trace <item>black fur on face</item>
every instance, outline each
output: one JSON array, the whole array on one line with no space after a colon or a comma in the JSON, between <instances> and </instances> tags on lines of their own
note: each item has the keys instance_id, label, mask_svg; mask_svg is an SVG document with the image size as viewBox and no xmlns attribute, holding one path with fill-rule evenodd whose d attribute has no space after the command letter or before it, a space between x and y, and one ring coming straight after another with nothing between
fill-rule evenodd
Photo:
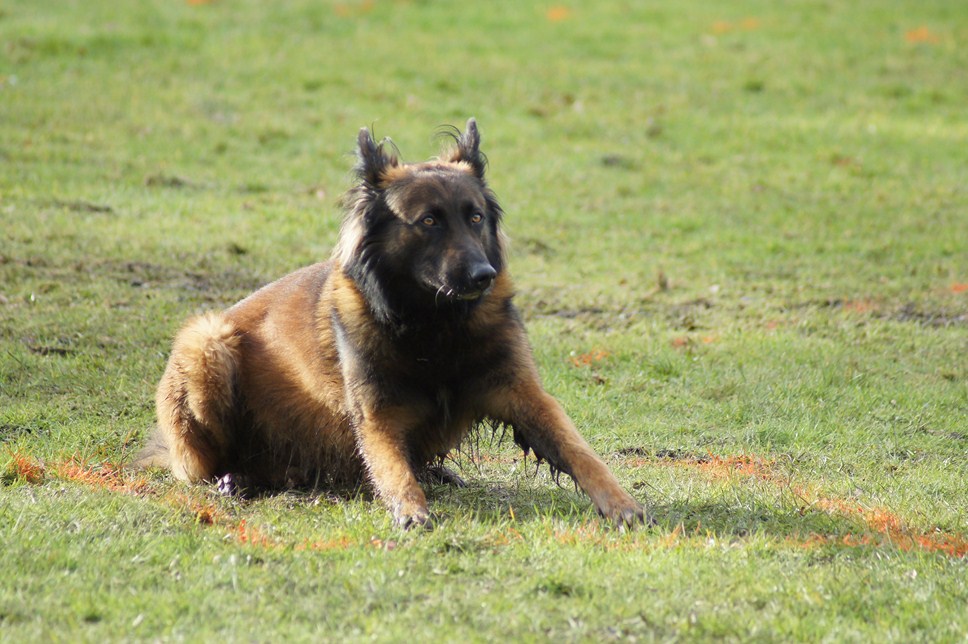
<instances>
[{"instance_id":1,"label":"black fur on face","mask_svg":"<svg viewBox=\"0 0 968 644\"><path fill-rule=\"evenodd\" d=\"M470 119L465 132L452 134L456 145L439 159L419 164L401 164L395 155L383 149L388 142L375 143L367 129L361 130L358 141L357 186L350 190L344 201L347 211L335 257L347 275L355 280L377 317L386 323L411 325L420 320L431 321L441 314L466 314L487 295L492 282L505 266L501 228L502 210L484 180L486 159L479 149L480 139L474 119Z\"/></svg>"}]
</instances>

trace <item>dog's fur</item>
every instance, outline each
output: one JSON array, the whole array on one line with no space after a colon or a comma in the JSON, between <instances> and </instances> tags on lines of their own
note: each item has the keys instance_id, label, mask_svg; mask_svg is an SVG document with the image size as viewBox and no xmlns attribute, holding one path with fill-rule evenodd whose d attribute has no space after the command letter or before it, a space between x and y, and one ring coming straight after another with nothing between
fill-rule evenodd
<instances>
[{"instance_id":1,"label":"dog's fur","mask_svg":"<svg viewBox=\"0 0 968 644\"><path fill-rule=\"evenodd\" d=\"M605 517L626 525L643 520L643 510L584 441L558 403L541 386L519 313L514 309L500 226L503 212L484 180L485 164L476 123L470 119L464 133L454 132L455 145L435 161L404 165L364 128L358 136L358 184L346 194L344 224L332 260L301 269L267 286L227 310L190 319L178 334L156 397L158 427L153 448L147 449L140 463L168 466L178 479L197 482L233 474L267 486L367 478L402 526L425 524L430 515L418 478L458 445L475 425L485 421L511 426L516 443L575 479Z\"/></svg>"}]
</instances>

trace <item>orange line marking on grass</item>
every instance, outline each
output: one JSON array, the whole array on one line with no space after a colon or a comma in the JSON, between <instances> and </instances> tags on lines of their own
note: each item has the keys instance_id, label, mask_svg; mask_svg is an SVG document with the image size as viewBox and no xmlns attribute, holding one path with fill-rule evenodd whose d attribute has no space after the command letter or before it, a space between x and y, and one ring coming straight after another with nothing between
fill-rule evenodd
<instances>
[{"instance_id":1,"label":"orange line marking on grass","mask_svg":"<svg viewBox=\"0 0 968 644\"><path fill-rule=\"evenodd\" d=\"M31 484L39 484L44 481L46 474L46 470L42 463L31 457L10 450L10 455L13 460L12 464L13 468L13 475Z\"/></svg>"},{"instance_id":2,"label":"orange line marking on grass","mask_svg":"<svg viewBox=\"0 0 968 644\"><path fill-rule=\"evenodd\" d=\"M146 478L135 474L111 463L91 464L76 456L65 461L46 464L30 456L11 451L12 462L10 466L13 475L33 485L43 484L50 477L82 484L92 488L139 496L154 495L164 504L192 515L199 524L228 530L226 537L242 545L268 549L291 548L298 551L306 550L319 551L346 549L360 545L343 536L336 539L288 543L271 537L258 528L249 524L245 518L236 521L215 504L201 500L183 492L172 491L162 494L152 487ZM397 545L395 541L383 541L374 538L368 545L386 550L393 550Z\"/></svg>"},{"instance_id":3,"label":"orange line marking on grass","mask_svg":"<svg viewBox=\"0 0 968 644\"><path fill-rule=\"evenodd\" d=\"M150 491L149 482L143 477L137 476L114 465L106 462L99 465L93 465L82 460L77 457L71 457L68 461L56 464L52 468L55 475L63 479L82 483L95 488L105 489L114 492L119 492L140 495Z\"/></svg>"},{"instance_id":4,"label":"orange line marking on grass","mask_svg":"<svg viewBox=\"0 0 968 644\"><path fill-rule=\"evenodd\" d=\"M335 539L311 541L306 541L298 544L293 548L297 551L302 551L307 550L320 552L334 550L346 550L356 545L345 535Z\"/></svg>"},{"instance_id":5,"label":"orange line marking on grass","mask_svg":"<svg viewBox=\"0 0 968 644\"><path fill-rule=\"evenodd\" d=\"M237 525L235 531L235 539L241 544L253 545L268 549L274 549L280 547L282 544L268 537L257 528L249 526L245 518L242 518Z\"/></svg>"},{"instance_id":6,"label":"orange line marking on grass","mask_svg":"<svg viewBox=\"0 0 968 644\"><path fill-rule=\"evenodd\" d=\"M843 303L843 310L858 313L868 313L877 310L877 306L876 303L868 299L862 299L858 300L848 300Z\"/></svg>"},{"instance_id":7,"label":"orange line marking on grass","mask_svg":"<svg viewBox=\"0 0 968 644\"><path fill-rule=\"evenodd\" d=\"M740 476L767 482L779 487L787 488L804 503L801 513L809 509L816 509L827 513L860 520L870 532L865 534L827 535L812 533L802 537L790 537L787 541L806 548L820 546L864 547L884 547L890 545L902 551L918 550L941 553L954 558L968 557L968 537L943 531L920 532L907 526L899 515L884 507L866 507L853 500L822 494L812 487L792 484L789 478L776 471L775 461L752 455L710 456L676 458L637 458L628 460L630 465L661 465L693 468L712 478L719 479ZM675 530L668 538L673 539L678 536Z\"/></svg>"},{"instance_id":8,"label":"orange line marking on grass","mask_svg":"<svg viewBox=\"0 0 968 644\"><path fill-rule=\"evenodd\" d=\"M754 31L760 28L761 22L758 18L752 17L747 17L737 22L733 22L724 20L718 20L713 22L710 29L713 34L724 34L736 31Z\"/></svg>"}]
</instances>

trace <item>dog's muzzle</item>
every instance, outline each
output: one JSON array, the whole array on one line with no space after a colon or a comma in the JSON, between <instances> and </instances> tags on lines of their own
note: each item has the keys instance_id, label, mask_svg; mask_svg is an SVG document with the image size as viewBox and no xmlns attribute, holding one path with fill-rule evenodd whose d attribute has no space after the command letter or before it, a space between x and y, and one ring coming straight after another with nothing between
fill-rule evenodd
<instances>
[{"instance_id":1,"label":"dog's muzzle","mask_svg":"<svg viewBox=\"0 0 968 644\"><path fill-rule=\"evenodd\" d=\"M470 289L459 294L457 298L461 300L474 300L478 299L486 293L491 286L497 274L496 270L488 263L483 262L472 267L469 273Z\"/></svg>"}]
</instances>

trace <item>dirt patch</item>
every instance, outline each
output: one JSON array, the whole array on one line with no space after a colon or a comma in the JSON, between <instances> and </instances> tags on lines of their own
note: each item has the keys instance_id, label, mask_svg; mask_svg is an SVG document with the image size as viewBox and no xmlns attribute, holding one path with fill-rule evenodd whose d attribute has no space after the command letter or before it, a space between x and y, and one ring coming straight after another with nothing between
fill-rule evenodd
<instances>
[{"instance_id":1,"label":"dirt patch","mask_svg":"<svg viewBox=\"0 0 968 644\"><path fill-rule=\"evenodd\" d=\"M145 262L126 262L104 261L91 269L109 276L116 280L138 288L161 288L193 291L203 293L235 293L239 291L249 292L258 289L266 283L266 279L246 271L232 269L208 272L190 271L175 267Z\"/></svg>"},{"instance_id":2,"label":"dirt patch","mask_svg":"<svg viewBox=\"0 0 968 644\"><path fill-rule=\"evenodd\" d=\"M692 331L703 328L701 322L702 314L707 311L713 308L714 304L709 300L705 298L700 298L674 305L668 311L667 316L673 328L679 329L687 331Z\"/></svg>"},{"instance_id":3,"label":"dirt patch","mask_svg":"<svg viewBox=\"0 0 968 644\"><path fill-rule=\"evenodd\" d=\"M104 204L99 204L81 200L55 200L49 203L56 207L63 208L75 212L111 214L115 211L111 206Z\"/></svg>"},{"instance_id":4,"label":"dirt patch","mask_svg":"<svg viewBox=\"0 0 968 644\"><path fill-rule=\"evenodd\" d=\"M548 293L534 293L522 292L515 302L526 318L553 318L576 321L596 330L602 331L627 329L636 322L660 317L666 320L670 328L686 331L692 331L706 328L705 314L717 305L709 299L700 298L679 302L652 299L666 288L659 286L651 291L631 298L626 302L594 303L568 301L563 298L548 297Z\"/></svg>"},{"instance_id":5,"label":"dirt patch","mask_svg":"<svg viewBox=\"0 0 968 644\"><path fill-rule=\"evenodd\" d=\"M869 298L856 299L836 298L829 298L822 300L813 300L792 304L785 308L792 310L800 310L813 308L839 311L860 317L905 323L912 323L931 328L941 328L968 325L968 312L942 308L930 310L911 302L899 306L885 303Z\"/></svg>"},{"instance_id":6,"label":"dirt patch","mask_svg":"<svg viewBox=\"0 0 968 644\"><path fill-rule=\"evenodd\" d=\"M921 309L912 303L905 305L891 314L886 316L887 319L899 322L912 322L923 326L935 328L942 328L954 326L963 326L968 324L968 313L963 312L957 313L943 310L939 311L928 311Z\"/></svg>"},{"instance_id":7,"label":"dirt patch","mask_svg":"<svg viewBox=\"0 0 968 644\"><path fill-rule=\"evenodd\" d=\"M196 182L181 176L157 173L146 176L144 180L145 187L159 188L182 189L193 189L203 187Z\"/></svg>"},{"instance_id":8,"label":"dirt patch","mask_svg":"<svg viewBox=\"0 0 968 644\"><path fill-rule=\"evenodd\" d=\"M15 258L4 256L0 263L16 265L36 277L60 284L83 282L104 278L135 288L174 290L204 295L203 299L215 301L235 301L239 295L254 291L270 281L262 276L243 269L225 268L208 271L196 270L187 270L182 266L168 265L148 262L107 259L87 259L58 263L42 257ZM244 250L228 248L228 252L233 255L243 254ZM57 347L49 347L51 353L57 353Z\"/></svg>"}]
</instances>

